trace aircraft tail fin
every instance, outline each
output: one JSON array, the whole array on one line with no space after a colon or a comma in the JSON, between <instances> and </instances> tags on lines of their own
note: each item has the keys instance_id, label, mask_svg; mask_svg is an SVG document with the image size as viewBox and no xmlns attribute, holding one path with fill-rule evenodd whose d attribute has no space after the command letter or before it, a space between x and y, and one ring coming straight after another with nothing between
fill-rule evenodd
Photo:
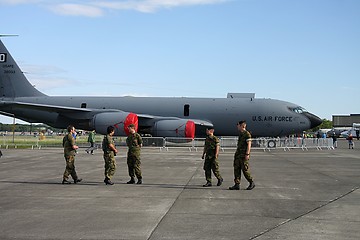
<instances>
[{"instance_id":1,"label":"aircraft tail fin","mask_svg":"<svg viewBox=\"0 0 360 240\"><path fill-rule=\"evenodd\" d=\"M0 39L0 98L10 98L23 97L46 96L39 91L33 86L31 84L21 70L4 45Z\"/></svg>"}]
</instances>

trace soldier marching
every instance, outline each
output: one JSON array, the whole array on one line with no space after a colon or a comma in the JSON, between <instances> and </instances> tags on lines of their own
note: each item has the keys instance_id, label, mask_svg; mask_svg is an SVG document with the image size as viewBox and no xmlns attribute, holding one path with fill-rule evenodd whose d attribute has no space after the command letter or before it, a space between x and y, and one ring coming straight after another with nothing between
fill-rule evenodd
<instances>
[{"instance_id":1,"label":"soldier marching","mask_svg":"<svg viewBox=\"0 0 360 240\"><path fill-rule=\"evenodd\" d=\"M202 186L204 187L208 187L212 186L211 172L211 170L217 179L218 179L217 186L221 186L223 179L220 174L219 167L218 157L220 148L220 143L219 139L215 136L214 135L214 128L209 126L206 130L206 132L207 136L205 141L204 148L202 156L202 159L205 159L203 168L205 172L206 183Z\"/></svg>"},{"instance_id":2,"label":"soldier marching","mask_svg":"<svg viewBox=\"0 0 360 240\"><path fill-rule=\"evenodd\" d=\"M237 147L234 157L233 168L234 166L234 185L228 188L231 190L240 190L241 172L249 183L247 190L251 190L256 186L250 172L249 165L251 146L251 135L246 129L246 121L240 121L237 125L239 132ZM208 187L212 186L212 172L217 179L217 186L222 186L223 179L220 173L218 156L220 151L220 143L219 138L215 136L213 127L207 127L206 132L207 136L205 140L202 156L204 160L204 168L206 182L202 187ZM143 143L141 136L136 131L136 126L131 123L128 127L129 134L125 141L128 148L127 155L127 160L128 172L130 179L126 184L142 184L143 182L141 167L141 160L140 156ZM115 130L115 126L108 126L107 131L107 135L105 135L102 143L102 147L104 154L103 156L105 164L105 169L104 173L105 177L104 182L107 186L115 184L111 180L115 173L116 169L116 162L115 158L117 151L113 137ZM83 180L78 177L75 170L75 154L78 147L75 143L74 135L76 130L71 124L68 128L68 134L63 138L64 154L66 161L66 168L63 177L63 184L68 184L69 175L71 175L75 184ZM135 180L137 177L137 183Z\"/></svg>"}]
</instances>

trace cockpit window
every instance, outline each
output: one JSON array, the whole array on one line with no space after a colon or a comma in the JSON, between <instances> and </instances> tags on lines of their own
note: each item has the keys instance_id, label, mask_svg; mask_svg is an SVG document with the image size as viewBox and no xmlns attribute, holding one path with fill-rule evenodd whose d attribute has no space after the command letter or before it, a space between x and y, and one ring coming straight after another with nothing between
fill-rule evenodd
<instances>
[{"instance_id":1,"label":"cockpit window","mask_svg":"<svg viewBox=\"0 0 360 240\"><path fill-rule=\"evenodd\" d=\"M307 110L299 106L294 108L289 108L290 110L296 113L300 113L298 114L309 112Z\"/></svg>"}]
</instances>

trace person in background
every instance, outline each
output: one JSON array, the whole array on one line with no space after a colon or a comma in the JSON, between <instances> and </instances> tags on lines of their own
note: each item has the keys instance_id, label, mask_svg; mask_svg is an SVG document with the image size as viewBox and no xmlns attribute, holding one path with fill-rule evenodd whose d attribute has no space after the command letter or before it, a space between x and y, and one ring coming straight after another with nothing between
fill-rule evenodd
<instances>
[{"instance_id":1,"label":"person in background","mask_svg":"<svg viewBox=\"0 0 360 240\"><path fill-rule=\"evenodd\" d=\"M336 148L337 148L337 137L335 131L333 131L331 136L333 141L333 147Z\"/></svg>"},{"instance_id":2,"label":"person in background","mask_svg":"<svg viewBox=\"0 0 360 240\"><path fill-rule=\"evenodd\" d=\"M354 149L353 137L351 133L350 133L346 139L348 140L349 148L350 150L350 148Z\"/></svg>"},{"instance_id":3,"label":"person in background","mask_svg":"<svg viewBox=\"0 0 360 240\"><path fill-rule=\"evenodd\" d=\"M90 152L93 156L94 152L93 154L95 143L95 130L91 130L93 131L89 132L88 140L87 140L90 144L90 149L89 147L86 151L89 155L89 149L90 151Z\"/></svg>"}]
</instances>

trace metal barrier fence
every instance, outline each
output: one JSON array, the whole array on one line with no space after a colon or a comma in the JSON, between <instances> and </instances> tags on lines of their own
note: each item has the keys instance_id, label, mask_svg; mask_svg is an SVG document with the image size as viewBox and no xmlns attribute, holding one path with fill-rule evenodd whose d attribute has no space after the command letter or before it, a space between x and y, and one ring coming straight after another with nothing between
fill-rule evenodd
<instances>
[{"instance_id":1,"label":"metal barrier fence","mask_svg":"<svg viewBox=\"0 0 360 240\"><path fill-rule=\"evenodd\" d=\"M304 151L306 150L313 149L321 150L324 149L334 149L332 139L328 138L323 138L319 139L315 138L257 138L252 140L252 149L254 150L259 149L257 150L269 151L279 149L286 151L290 151L292 149L300 149ZM164 142L163 149L168 150L171 148L187 148L191 151L202 151L204 144L205 138L196 138L192 140L187 139L175 138L164 138ZM235 150L237 147L238 137L220 137L220 143L221 151L231 150Z\"/></svg>"},{"instance_id":2,"label":"metal barrier fence","mask_svg":"<svg viewBox=\"0 0 360 240\"><path fill-rule=\"evenodd\" d=\"M315 149L319 150L326 149L333 149L333 143L331 138L299 138L291 137L289 138L260 138L252 139L252 149L257 150L255 149L266 151L278 149L286 151L293 149L303 149L301 150ZM183 138L143 137L143 148L151 148L168 151L171 149L187 149L190 151L202 151L204 146L205 138L197 138L193 139ZM0 139L0 148L28 148L37 149L49 147L57 148L61 148L63 136L47 136L42 138L31 136L7 136L3 136L2 142ZM221 151L232 150L236 149L238 138L236 137L221 137L220 140ZM90 143L87 143L87 136L78 136L76 142L80 148L88 148ZM116 137L114 138L116 146L126 146L126 137ZM103 136L97 134L95 147L101 149L101 144Z\"/></svg>"},{"instance_id":3,"label":"metal barrier fence","mask_svg":"<svg viewBox=\"0 0 360 240\"><path fill-rule=\"evenodd\" d=\"M297 138L291 137L293 138L260 138L252 139L252 149L260 149L266 151L274 150L277 149L281 149L285 151L288 151L292 149L302 149L303 151L311 149L315 149L319 150L326 149L334 149L333 144L333 140L329 138L319 138L321 139L313 138ZM237 138L233 138L232 142L228 138L221 140L221 145L222 149L231 148L236 148ZM228 143L224 144L222 141L224 140Z\"/></svg>"}]
</instances>

